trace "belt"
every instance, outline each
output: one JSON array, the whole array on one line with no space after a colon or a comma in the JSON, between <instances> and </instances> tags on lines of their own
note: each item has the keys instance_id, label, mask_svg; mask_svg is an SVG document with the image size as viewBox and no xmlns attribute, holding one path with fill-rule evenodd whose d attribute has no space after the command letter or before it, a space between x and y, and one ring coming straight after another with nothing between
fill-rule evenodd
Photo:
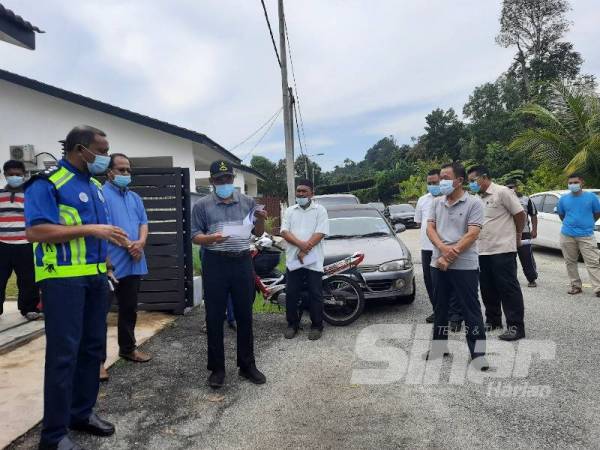
<instances>
[{"instance_id":1,"label":"belt","mask_svg":"<svg viewBox=\"0 0 600 450\"><path fill-rule=\"evenodd\" d=\"M246 250L237 252L223 251L215 251L206 249L205 251L213 255L218 256L229 258L239 258L246 257L250 255L250 250Z\"/></svg>"}]
</instances>

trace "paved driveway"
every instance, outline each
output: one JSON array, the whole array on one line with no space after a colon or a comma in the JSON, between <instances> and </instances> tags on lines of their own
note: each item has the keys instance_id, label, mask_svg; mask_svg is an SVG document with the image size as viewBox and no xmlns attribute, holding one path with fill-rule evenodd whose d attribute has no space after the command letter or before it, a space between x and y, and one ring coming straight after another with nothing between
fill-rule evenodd
<instances>
[{"instance_id":1,"label":"paved driveway","mask_svg":"<svg viewBox=\"0 0 600 450\"><path fill-rule=\"evenodd\" d=\"M547 361L534 354L529 370L517 377L461 381L460 367L445 361L439 373L434 369L419 378L419 358L414 358L407 373L401 355L421 354L419 346L428 341L389 335L360 357L356 353L357 338L364 343L375 333L414 331L430 311L417 265L417 299L412 306L372 304L358 321L346 328L326 328L322 341L309 342L305 331L292 341L282 339L283 317L275 315L256 316L257 360L268 379L267 385L256 387L238 378L234 368L233 333L228 331L228 386L216 394L205 386L205 336L199 333L199 312L183 317L143 346L157 357L147 365L118 364L111 371L111 381L102 389L98 411L117 425L117 435L106 439L76 436L88 448L114 449L243 448L530 448L599 447L600 421L598 362L600 354L600 300L592 296L590 289L575 298L568 296L566 277L560 253L536 252L541 278L537 290L524 287L528 340L519 351L517 345L509 344L521 370L527 367L527 350L546 352ZM500 376L507 367L510 375L513 360L500 360L506 349L489 356L498 369L489 376ZM39 430L35 430L11 448L34 448ZM412 249L416 251L417 231L411 230L402 235ZM452 335L459 350L465 347L463 335ZM381 382L387 378L386 384L358 384L361 377ZM376 368L371 377L355 370ZM392 362L365 362L365 357ZM490 346L497 344L496 333L490 337ZM429 328L418 328L419 332L428 337ZM434 383L438 373L441 381Z\"/></svg>"}]
</instances>

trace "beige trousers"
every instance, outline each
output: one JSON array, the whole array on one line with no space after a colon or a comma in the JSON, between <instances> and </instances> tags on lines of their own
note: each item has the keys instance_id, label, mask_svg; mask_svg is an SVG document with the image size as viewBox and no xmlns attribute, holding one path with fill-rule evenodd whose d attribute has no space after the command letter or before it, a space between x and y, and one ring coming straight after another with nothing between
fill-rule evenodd
<instances>
[{"instance_id":1,"label":"beige trousers","mask_svg":"<svg viewBox=\"0 0 600 450\"><path fill-rule=\"evenodd\" d=\"M585 264L595 293L600 292L600 251L598 248L596 240L594 236L582 237L575 237L567 236L561 233L560 238L560 245L564 257L568 275L570 280L572 287L582 288L582 284L578 270L578 260L580 251Z\"/></svg>"}]
</instances>

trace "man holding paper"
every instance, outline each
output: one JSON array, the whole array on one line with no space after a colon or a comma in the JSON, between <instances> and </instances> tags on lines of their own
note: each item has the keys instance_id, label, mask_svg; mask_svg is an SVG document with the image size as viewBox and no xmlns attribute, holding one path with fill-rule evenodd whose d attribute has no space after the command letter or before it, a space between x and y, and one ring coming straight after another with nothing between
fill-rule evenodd
<instances>
[{"instance_id":1,"label":"man holding paper","mask_svg":"<svg viewBox=\"0 0 600 450\"><path fill-rule=\"evenodd\" d=\"M210 166L210 182L214 188L214 192L198 201L194 206L192 216L192 234L194 243L202 246L202 271L205 299L208 351L208 362L207 367L211 374L208 379L208 384L213 388L224 387L225 375L223 325L228 299L231 295L237 324L237 364L239 368L239 375L256 384L265 384L266 377L256 368L254 354L254 343L252 327L252 307L255 295L253 266L250 254L250 234L253 228L256 235L263 235L266 212L258 207L253 199L236 191L233 183L234 177L233 168L228 161L215 161Z\"/></svg>"},{"instance_id":2,"label":"man holding paper","mask_svg":"<svg viewBox=\"0 0 600 450\"><path fill-rule=\"evenodd\" d=\"M286 209L281 229L281 234L288 244L286 251L287 266L286 285L286 313L288 326L284 334L285 338L292 339L297 333L299 322L298 301L303 290L307 289L310 307L311 329L309 336L309 340L317 340L321 337L323 326L323 300L322 285L324 254L322 240L329 232L328 214L324 207L313 202L313 184L308 180L298 180L296 191L296 204Z\"/></svg>"}]
</instances>

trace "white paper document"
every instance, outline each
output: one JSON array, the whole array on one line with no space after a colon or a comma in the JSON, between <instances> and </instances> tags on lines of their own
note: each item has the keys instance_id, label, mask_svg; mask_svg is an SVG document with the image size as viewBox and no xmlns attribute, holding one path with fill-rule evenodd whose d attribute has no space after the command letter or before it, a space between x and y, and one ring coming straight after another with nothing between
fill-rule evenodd
<instances>
[{"instance_id":1,"label":"white paper document","mask_svg":"<svg viewBox=\"0 0 600 450\"><path fill-rule=\"evenodd\" d=\"M249 238L252 230L254 226L252 223L248 224L244 223L243 225L224 225L223 227L222 234L225 236L231 236L243 238Z\"/></svg>"},{"instance_id":2,"label":"white paper document","mask_svg":"<svg viewBox=\"0 0 600 450\"><path fill-rule=\"evenodd\" d=\"M316 263L318 259L315 251L310 251L304 258L302 262L297 258L287 264L287 268L291 271L293 271L306 266Z\"/></svg>"}]
</instances>

